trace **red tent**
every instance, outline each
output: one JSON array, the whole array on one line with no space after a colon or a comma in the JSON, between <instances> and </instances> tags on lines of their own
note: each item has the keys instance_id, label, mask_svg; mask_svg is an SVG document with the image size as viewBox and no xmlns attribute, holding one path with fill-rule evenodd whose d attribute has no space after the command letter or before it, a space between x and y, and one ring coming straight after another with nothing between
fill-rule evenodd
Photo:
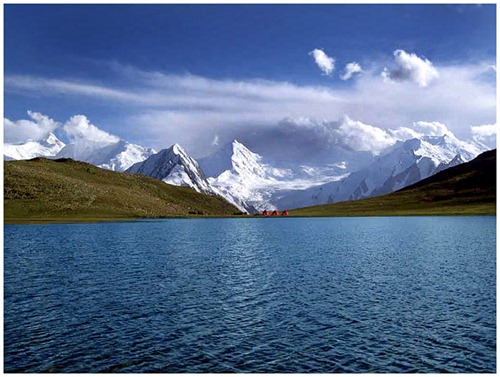
<instances>
[{"instance_id":1,"label":"red tent","mask_svg":"<svg viewBox=\"0 0 500 377\"><path fill-rule=\"evenodd\" d=\"M262 212L262 216L269 216L269 214L267 210L265 210Z\"/></svg>"},{"instance_id":2,"label":"red tent","mask_svg":"<svg viewBox=\"0 0 500 377\"><path fill-rule=\"evenodd\" d=\"M281 213L281 216L288 216L288 212L289 211L285 210Z\"/></svg>"},{"instance_id":3,"label":"red tent","mask_svg":"<svg viewBox=\"0 0 500 377\"><path fill-rule=\"evenodd\" d=\"M277 216L278 214L277 210L274 210L271 215L273 216Z\"/></svg>"}]
</instances>

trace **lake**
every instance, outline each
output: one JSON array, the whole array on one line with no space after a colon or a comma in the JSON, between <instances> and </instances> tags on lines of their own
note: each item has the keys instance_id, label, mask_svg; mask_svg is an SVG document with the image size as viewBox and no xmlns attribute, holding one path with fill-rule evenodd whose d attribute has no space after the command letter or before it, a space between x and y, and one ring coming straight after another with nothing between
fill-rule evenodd
<instances>
[{"instance_id":1,"label":"lake","mask_svg":"<svg viewBox=\"0 0 500 377\"><path fill-rule=\"evenodd\" d=\"M493 373L496 369L496 217L295 218L187 219L90 224L8 225L4 228L4 372L184 372L341 373L389 372L393 373L442 372Z\"/></svg>"}]
</instances>

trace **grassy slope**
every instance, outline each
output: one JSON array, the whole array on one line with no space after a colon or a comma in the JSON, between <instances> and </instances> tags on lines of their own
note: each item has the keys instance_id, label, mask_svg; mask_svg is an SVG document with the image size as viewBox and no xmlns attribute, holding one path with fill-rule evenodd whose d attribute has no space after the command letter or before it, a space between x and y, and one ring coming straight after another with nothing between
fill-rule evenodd
<instances>
[{"instance_id":1,"label":"grassy slope","mask_svg":"<svg viewBox=\"0 0 500 377\"><path fill-rule=\"evenodd\" d=\"M367 199L308 207L290 211L290 216L367 216L442 215L476 215L481 214L496 215L496 149L482 154L472 161L446 170L399 191L391 194Z\"/></svg>"},{"instance_id":2,"label":"grassy slope","mask_svg":"<svg viewBox=\"0 0 500 377\"><path fill-rule=\"evenodd\" d=\"M92 165L67 159L53 160L39 158L28 161L14 161L4 162L4 211L5 223L57 221L84 221L181 216L190 216L190 212L213 216L224 216L236 213L237 209L219 197L200 194L191 189L169 185L157 180L142 175L118 173L98 168Z\"/></svg>"}]
</instances>

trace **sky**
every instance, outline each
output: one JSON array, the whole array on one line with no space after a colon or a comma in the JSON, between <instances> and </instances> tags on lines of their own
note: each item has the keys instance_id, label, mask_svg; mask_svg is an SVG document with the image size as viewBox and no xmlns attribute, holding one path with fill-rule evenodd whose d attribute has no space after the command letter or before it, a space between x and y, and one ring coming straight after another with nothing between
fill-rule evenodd
<instances>
[{"instance_id":1,"label":"sky","mask_svg":"<svg viewBox=\"0 0 500 377\"><path fill-rule=\"evenodd\" d=\"M160 150L178 142L196 157L203 157L234 138L241 140L257 151L284 140L296 140L294 148L301 149L300 140L309 140L308 149L323 148L342 142L352 148L376 153L392 143L405 130L419 131L423 123L438 125L432 129L448 130L461 138L491 138L496 132L496 8L494 4L476 5L452 4L360 5L323 4L319 5L183 5L164 4L144 5L49 5L5 4L4 13L4 142L17 142L44 137L47 132L77 124L75 115L87 125L77 130L99 128L101 137L118 138Z\"/></svg>"}]
</instances>

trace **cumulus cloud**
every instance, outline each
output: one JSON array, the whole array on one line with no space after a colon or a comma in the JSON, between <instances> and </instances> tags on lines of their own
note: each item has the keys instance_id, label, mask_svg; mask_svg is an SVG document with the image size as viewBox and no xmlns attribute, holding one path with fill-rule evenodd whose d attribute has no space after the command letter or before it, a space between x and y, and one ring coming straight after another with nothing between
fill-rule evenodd
<instances>
[{"instance_id":1,"label":"cumulus cloud","mask_svg":"<svg viewBox=\"0 0 500 377\"><path fill-rule=\"evenodd\" d=\"M456 136L449 130L447 126L439 122L418 121L413 123L411 127L405 127L403 126L396 129L392 129L388 130L391 135L398 140L405 140L413 138L420 138L426 136L441 136L448 135L454 137Z\"/></svg>"},{"instance_id":2,"label":"cumulus cloud","mask_svg":"<svg viewBox=\"0 0 500 377\"><path fill-rule=\"evenodd\" d=\"M344 73L339 77L343 80L348 80L353 77L354 74L363 72L363 71L360 65L356 62L352 62L345 65Z\"/></svg>"},{"instance_id":3,"label":"cumulus cloud","mask_svg":"<svg viewBox=\"0 0 500 377\"><path fill-rule=\"evenodd\" d=\"M335 59L331 57L328 56L323 50L319 49L314 49L313 51L309 52L309 55L313 56L315 62L321 70L322 71L324 75L330 76L335 68Z\"/></svg>"},{"instance_id":4,"label":"cumulus cloud","mask_svg":"<svg viewBox=\"0 0 500 377\"><path fill-rule=\"evenodd\" d=\"M12 121L4 117L4 143L19 144L31 141L40 141L46 138L53 131L61 125L48 117L37 112L29 111L27 113L32 120L24 120Z\"/></svg>"},{"instance_id":5,"label":"cumulus cloud","mask_svg":"<svg viewBox=\"0 0 500 377\"><path fill-rule=\"evenodd\" d=\"M495 124L487 124L485 125L471 126L471 131L474 140L478 141L486 145L491 148L496 148L496 137L497 131L496 133L497 125Z\"/></svg>"},{"instance_id":6,"label":"cumulus cloud","mask_svg":"<svg viewBox=\"0 0 500 377\"><path fill-rule=\"evenodd\" d=\"M374 154L378 154L382 151L395 143L394 138L389 133L378 127L373 126L354 120L345 115L337 132L340 140L343 145L356 151L369 151Z\"/></svg>"},{"instance_id":7,"label":"cumulus cloud","mask_svg":"<svg viewBox=\"0 0 500 377\"><path fill-rule=\"evenodd\" d=\"M421 137L422 135L417 132L413 129L408 127L400 127L396 129L389 129L388 132L391 136L397 140L401 140L402 141L410 139L417 138Z\"/></svg>"},{"instance_id":8,"label":"cumulus cloud","mask_svg":"<svg viewBox=\"0 0 500 377\"><path fill-rule=\"evenodd\" d=\"M62 129L65 133L71 142L86 141L97 143L109 144L119 142L119 137L112 135L107 132L102 130L90 123L86 116L82 115L74 115L64 125Z\"/></svg>"},{"instance_id":9,"label":"cumulus cloud","mask_svg":"<svg viewBox=\"0 0 500 377\"><path fill-rule=\"evenodd\" d=\"M378 127L366 124L360 121L354 120L346 115L337 120L330 120L301 117L288 117L282 120L274 127L266 129L265 140L257 145L258 152L267 156L271 154L273 149L277 149L278 153L274 157L278 158L283 154L304 160L319 155L319 160L331 161L332 159L341 158L342 150L346 151L367 152L371 155L378 154L398 141L384 130ZM249 139L250 143L255 140Z\"/></svg>"},{"instance_id":10,"label":"cumulus cloud","mask_svg":"<svg viewBox=\"0 0 500 377\"><path fill-rule=\"evenodd\" d=\"M418 121L418 122L413 123L413 127L416 131L422 135L433 136L442 136L448 134L452 134L445 125L439 122Z\"/></svg>"},{"instance_id":11,"label":"cumulus cloud","mask_svg":"<svg viewBox=\"0 0 500 377\"><path fill-rule=\"evenodd\" d=\"M75 144L93 143L108 144L116 143L120 139L90 123L87 117L83 115L76 115L72 117L64 123L55 121L47 116L37 112L27 111L32 120L22 120L12 121L6 118L4 120L4 142L12 144L20 144L32 141L40 141L46 138L50 133L54 132L65 141Z\"/></svg>"},{"instance_id":12,"label":"cumulus cloud","mask_svg":"<svg viewBox=\"0 0 500 377\"><path fill-rule=\"evenodd\" d=\"M427 87L432 82L439 77L438 71L436 69L429 60L419 57L413 53L408 53L403 50L399 49L394 51L394 68L384 68L382 75L385 79L396 81L411 81L422 87Z\"/></svg>"}]
</instances>

